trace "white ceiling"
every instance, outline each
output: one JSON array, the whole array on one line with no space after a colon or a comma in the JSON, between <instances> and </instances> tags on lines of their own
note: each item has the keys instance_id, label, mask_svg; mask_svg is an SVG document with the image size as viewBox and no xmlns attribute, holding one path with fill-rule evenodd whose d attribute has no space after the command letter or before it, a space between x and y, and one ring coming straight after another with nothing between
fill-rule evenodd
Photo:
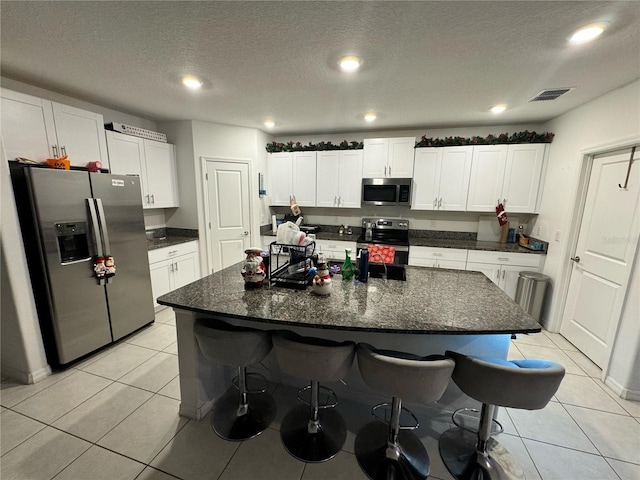
<instances>
[{"instance_id":1,"label":"white ceiling","mask_svg":"<svg viewBox=\"0 0 640 480\"><path fill-rule=\"evenodd\" d=\"M265 129L261 123L269 116L277 122L273 134L348 132L374 129L417 128L544 122L640 77L640 1L563 1L429 1L415 2L343 1L251 2L237 1L17 2L1 1L1 69L4 76L155 121L190 119ZM566 39L575 28L597 21L608 21L611 27L594 43L571 48ZM357 54L365 59L360 73L348 75L337 70L337 59L344 54ZM577 87L554 102L526 102L544 88ZM205 78L205 89L196 93L186 91L177 81L187 72ZM511 108L498 118L487 111L495 103L507 103ZM361 116L371 109L380 116L373 126L365 125Z\"/></svg>"}]
</instances>

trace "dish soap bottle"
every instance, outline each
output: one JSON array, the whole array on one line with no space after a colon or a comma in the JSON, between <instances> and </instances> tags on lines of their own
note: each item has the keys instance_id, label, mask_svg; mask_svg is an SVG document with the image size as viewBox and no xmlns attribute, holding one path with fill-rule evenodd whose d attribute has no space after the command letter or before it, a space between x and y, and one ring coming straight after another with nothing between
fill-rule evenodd
<instances>
[{"instance_id":1,"label":"dish soap bottle","mask_svg":"<svg viewBox=\"0 0 640 480\"><path fill-rule=\"evenodd\" d=\"M351 261L350 254L351 256L351 249L347 248L345 251L346 255L345 260L341 268L341 274L343 280L351 280L354 275L355 269Z\"/></svg>"}]
</instances>

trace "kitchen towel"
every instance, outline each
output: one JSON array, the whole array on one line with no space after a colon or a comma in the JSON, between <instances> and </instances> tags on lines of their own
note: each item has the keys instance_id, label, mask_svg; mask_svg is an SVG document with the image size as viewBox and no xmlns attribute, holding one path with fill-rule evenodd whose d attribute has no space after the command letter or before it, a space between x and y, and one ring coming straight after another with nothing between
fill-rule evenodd
<instances>
[{"instance_id":1,"label":"kitchen towel","mask_svg":"<svg viewBox=\"0 0 640 480\"><path fill-rule=\"evenodd\" d=\"M380 263L381 256L384 262L385 263L390 264L394 263L395 255L395 247L391 246L368 245L369 254L369 258L371 263Z\"/></svg>"}]
</instances>

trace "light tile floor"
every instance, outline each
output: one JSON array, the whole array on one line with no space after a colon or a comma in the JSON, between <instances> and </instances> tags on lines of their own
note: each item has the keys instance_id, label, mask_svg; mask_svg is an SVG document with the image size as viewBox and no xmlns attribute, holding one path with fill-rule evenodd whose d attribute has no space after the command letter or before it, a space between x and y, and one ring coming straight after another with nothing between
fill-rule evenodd
<instances>
[{"instance_id":1,"label":"light tile floor","mask_svg":"<svg viewBox=\"0 0 640 480\"><path fill-rule=\"evenodd\" d=\"M279 439L279 426L285 412L295 404L295 388L283 385L272 385L272 391L278 405L278 416L270 428L257 438L241 443L225 442L210 430L209 416L199 423L178 416L179 397L178 364L176 354L174 318L171 310L163 310L157 313L156 323L124 341L34 385L19 385L3 379L0 393L1 479L58 480L109 479L168 480L173 479L268 480L365 479L353 454L355 433L370 420L370 405L343 397L339 407L348 424L348 438L343 450L331 461L320 464L304 464L287 455ZM519 461L529 479L580 480L584 478L640 480L640 403L620 399L599 378L600 370L559 334L544 332L511 341L510 358L548 358L565 364L567 374L554 398L545 409L537 411L502 409L498 415L506 430L498 438ZM450 425L450 412L459 407L476 405L452 383L439 402L429 406L410 406L422 423L417 432L431 456L431 479L452 479L439 457L437 439Z\"/></svg>"}]
</instances>

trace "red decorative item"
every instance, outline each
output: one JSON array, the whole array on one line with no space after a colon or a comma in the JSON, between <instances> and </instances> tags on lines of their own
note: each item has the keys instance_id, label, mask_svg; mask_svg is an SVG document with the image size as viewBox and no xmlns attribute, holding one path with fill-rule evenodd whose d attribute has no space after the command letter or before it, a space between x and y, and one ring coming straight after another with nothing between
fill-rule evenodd
<instances>
[{"instance_id":1,"label":"red decorative item","mask_svg":"<svg viewBox=\"0 0 640 480\"><path fill-rule=\"evenodd\" d=\"M390 264L394 264L395 254L395 247L390 246L368 245L370 263L380 263L380 259L382 259L383 263Z\"/></svg>"},{"instance_id":2,"label":"red decorative item","mask_svg":"<svg viewBox=\"0 0 640 480\"><path fill-rule=\"evenodd\" d=\"M112 256L106 256L104 260L105 267L106 271L106 276L108 277L112 277L114 276L116 272L116 268L114 260Z\"/></svg>"},{"instance_id":3,"label":"red decorative item","mask_svg":"<svg viewBox=\"0 0 640 480\"><path fill-rule=\"evenodd\" d=\"M95 275L97 279L102 279L106 276L107 272L107 268L105 264L105 258L103 257L96 257L94 265L94 269Z\"/></svg>"},{"instance_id":4,"label":"red decorative item","mask_svg":"<svg viewBox=\"0 0 640 480\"><path fill-rule=\"evenodd\" d=\"M87 163L86 166L89 172L98 172L102 169L102 165L100 161L93 161Z\"/></svg>"},{"instance_id":5,"label":"red decorative item","mask_svg":"<svg viewBox=\"0 0 640 480\"><path fill-rule=\"evenodd\" d=\"M500 226L506 225L508 222L507 214L502 203L498 203L496 207L496 213L498 221Z\"/></svg>"}]
</instances>

